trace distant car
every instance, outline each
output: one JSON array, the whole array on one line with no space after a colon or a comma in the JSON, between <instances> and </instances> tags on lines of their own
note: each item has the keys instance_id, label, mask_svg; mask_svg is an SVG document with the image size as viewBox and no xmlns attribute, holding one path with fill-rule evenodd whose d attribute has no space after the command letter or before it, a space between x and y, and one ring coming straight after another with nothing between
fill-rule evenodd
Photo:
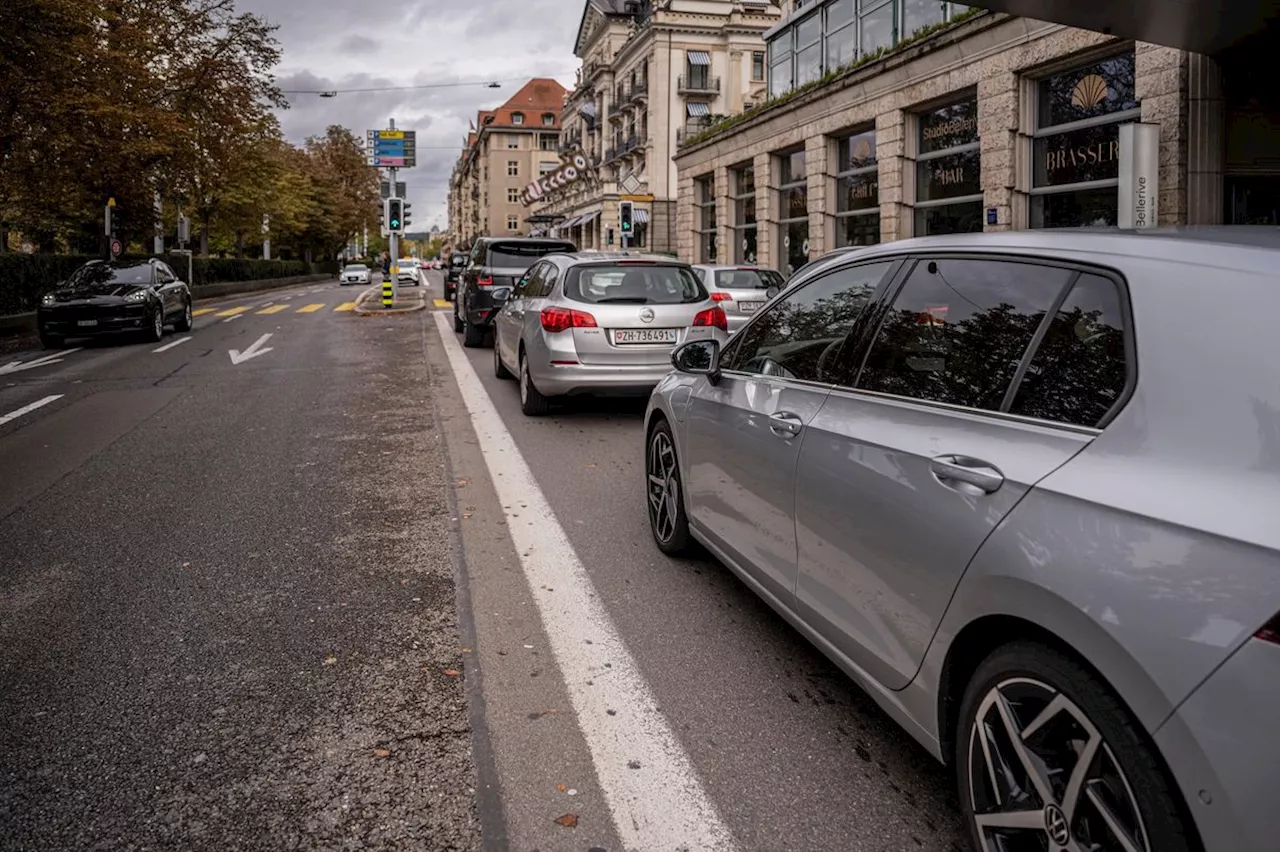
<instances>
[{"instance_id":1,"label":"distant car","mask_svg":"<svg viewBox=\"0 0 1280 852\"><path fill-rule=\"evenodd\" d=\"M454 330L464 335L464 346L481 347L486 340L495 316L512 289L529 268L541 257L554 253L575 252L577 247L570 241L543 238L508 238L483 237L476 239L468 264L462 273L454 305Z\"/></svg>"},{"instance_id":2,"label":"distant car","mask_svg":"<svg viewBox=\"0 0 1280 852\"><path fill-rule=\"evenodd\" d=\"M785 279L775 270L743 265L693 265L713 299L725 309L731 334L740 329L765 302L785 286Z\"/></svg>"},{"instance_id":3,"label":"distant car","mask_svg":"<svg viewBox=\"0 0 1280 852\"><path fill-rule=\"evenodd\" d=\"M462 253L453 253L450 257L444 284L444 297L451 302L455 299L459 279L462 271L468 263L469 255Z\"/></svg>"},{"instance_id":4,"label":"distant car","mask_svg":"<svg viewBox=\"0 0 1280 852\"><path fill-rule=\"evenodd\" d=\"M64 282L43 296L37 309L37 327L41 342L47 348L58 348L67 338L140 331L150 342L162 340L165 325L172 323L177 332L189 331L193 327L192 294L188 285L163 261L152 259L139 262L112 262L92 261L79 268Z\"/></svg>"},{"instance_id":5,"label":"distant car","mask_svg":"<svg viewBox=\"0 0 1280 852\"><path fill-rule=\"evenodd\" d=\"M669 258L591 253L578 255L554 254L539 260L517 284L495 320L494 369L499 378L518 377L522 412L533 417L545 413L553 397L580 394L647 394L670 371L672 350L691 340L727 341L727 320L724 310L713 300L690 266Z\"/></svg>"},{"instance_id":6,"label":"distant car","mask_svg":"<svg viewBox=\"0 0 1280 852\"><path fill-rule=\"evenodd\" d=\"M355 284L363 284L368 285L371 281L371 270L366 264L347 264L339 274L340 285L345 286Z\"/></svg>"},{"instance_id":7,"label":"distant car","mask_svg":"<svg viewBox=\"0 0 1280 852\"><path fill-rule=\"evenodd\" d=\"M415 261L411 259L402 259L396 263L398 269L397 276L397 282L402 285L413 286L418 286L421 284L420 275Z\"/></svg>"}]
</instances>

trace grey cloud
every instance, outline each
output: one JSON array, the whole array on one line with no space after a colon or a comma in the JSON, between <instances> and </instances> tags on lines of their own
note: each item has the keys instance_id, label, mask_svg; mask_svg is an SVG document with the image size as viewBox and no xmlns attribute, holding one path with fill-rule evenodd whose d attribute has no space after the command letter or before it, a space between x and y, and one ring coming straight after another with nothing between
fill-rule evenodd
<instances>
[{"instance_id":1,"label":"grey cloud","mask_svg":"<svg viewBox=\"0 0 1280 852\"><path fill-rule=\"evenodd\" d=\"M339 51L346 53L367 53L376 51L378 44L373 39L362 35L354 34L346 37L339 43Z\"/></svg>"}]
</instances>

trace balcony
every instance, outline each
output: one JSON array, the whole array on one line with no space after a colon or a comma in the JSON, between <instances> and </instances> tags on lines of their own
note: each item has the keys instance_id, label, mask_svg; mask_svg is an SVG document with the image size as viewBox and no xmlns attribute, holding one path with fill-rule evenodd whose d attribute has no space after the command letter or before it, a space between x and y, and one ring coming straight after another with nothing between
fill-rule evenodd
<instances>
[{"instance_id":1,"label":"balcony","mask_svg":"<svg viewBox=\"0 0 1280 852\"><path fill-rule=\"evenodd\" d=\"M676 139L677 146L685 145L692 138L704 132L710 126L708 122L690 122L681 128L677 128Z\"/></svg>"},{"instance_id":2,"label":"balcony","mask_svg":"<svg viewBox=\"0 0 1280 852\"><path fill-rule=\"evenodd\" d=\"M610 104L608 112L608 116L611 121L620 118L627 107L627 103L621 100Z\"/></svg>"},{"instance_id":3,"label":"balcony","mask_svg":"<svg viewBox=\"0 0 1280 852\"><path fill-rule=\"evenodd\" d=\"M633 104L643 99L647 99L647 95L648 91L647 82L637 82L631 89L629 95L628 102Z\"/></svg>"},{"instance_id":4,"label":"balcony","mask_svg":"<svg viewBox=\"0 0 1280 852\"><path fill-rule=\"evenodd\" d=\"M718 94L721 89L721 81L719 77L706 74L694 74L690 75L682 75L678 77L677 89L679 94Z\"/></svg>"}]
</instances>

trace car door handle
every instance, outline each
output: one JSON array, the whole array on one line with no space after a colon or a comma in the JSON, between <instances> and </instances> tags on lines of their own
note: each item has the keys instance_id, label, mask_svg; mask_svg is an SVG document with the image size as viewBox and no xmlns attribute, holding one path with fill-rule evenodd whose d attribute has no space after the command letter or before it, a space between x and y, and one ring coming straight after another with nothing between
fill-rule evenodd
<instances>
[{"instance_id":1,"label":"car door handle","mask_svg":"<svg viewBox=\"0 0 1280 852\"><path fill-rule=\"evenodd\" d=\"M943 484L962 483L975 487L986 493L993 493L1003 485L1004 479L1003 474L989 463L979 459L958 455L942 455L931 459L931 471Z\"/></svg>"},{"instance_id":2,"label":"car door handle","mask_svg":"<svg viewBox=\"0 0 1280 852\"><path fill-rule=\"evenodd\" d=\"M779 412L769 416L769 427L772 432L780 437L793 437L799 434L802 428L803 424L800 418L791 412Z\"/></svg>"}]
</instances>

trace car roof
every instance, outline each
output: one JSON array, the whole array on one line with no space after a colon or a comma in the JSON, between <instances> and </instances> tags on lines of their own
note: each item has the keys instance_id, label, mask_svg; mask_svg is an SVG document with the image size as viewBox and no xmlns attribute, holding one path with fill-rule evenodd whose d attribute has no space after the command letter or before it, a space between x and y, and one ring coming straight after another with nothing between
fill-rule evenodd
<instances>
[{"instance_id":1,"label":"car roof","mask_svg":"<svg viewBox=\"0 0 1280 852\"><path fill-rule=\"evenodd\" d=\"M554 245L561 244L573 244L571 240L566 239L542 237L496 237L491 236L478 238L484 244L503 243L542 244Z\"/></svg>"},{"instance_id":2,"label":"car roof","mask_svg":"<svg viewBox=\"0 0 1280 852\"><path fill-rule=\"evenodd\" d=\"M571 253L558 253L546 256L555 259L566 267L591 263L597 263L613 261L628 261L689 267L690 265L671 256L636 252L612 251L585 250Z\"/></svg>"},{"instance_id":3,"label":"car roof","mask_svg":"<svg viewBox=\"0 0 1280 852\"><path fill-rule=\"evenodd\" d=\"M757 270L771 272L777 272L769 267L760 266L759 264L744 263L742 264L693 264L694 268L709 270L713 271L722 270L738 271L739 270Z\"/></svg>"}]
</instances>

